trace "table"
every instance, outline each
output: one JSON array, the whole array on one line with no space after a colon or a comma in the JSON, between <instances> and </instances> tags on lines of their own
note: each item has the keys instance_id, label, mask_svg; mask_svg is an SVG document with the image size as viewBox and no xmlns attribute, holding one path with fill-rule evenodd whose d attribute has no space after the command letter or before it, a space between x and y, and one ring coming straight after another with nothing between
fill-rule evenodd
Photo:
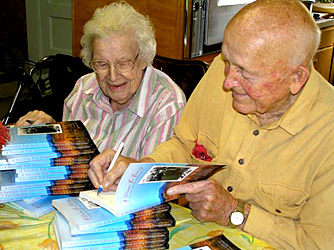
<instances>
[{"instance_id":1,"label":"table","mask_svg":"<svg viewBox=\"0 0 334 250\"><path fill-rule=\"evenodd\" d=\"M16 249L35 250L45 249L54 250L58 249L57 244L52 225L54 215L54 211L39 218L33 218L12 208L2 204L0 208L0 250L12 250ZM169 228L170 234L170 249L175 249L222 234L223 234L238 247L242 249L259 250L270 250L274 248L267 244L242 231L222 226L212 222L207 222L203 223L197 220L191 215L191 211L184 207L172 203L172 214L176 220L176 226Z\"/></svg>"}]
</instances>

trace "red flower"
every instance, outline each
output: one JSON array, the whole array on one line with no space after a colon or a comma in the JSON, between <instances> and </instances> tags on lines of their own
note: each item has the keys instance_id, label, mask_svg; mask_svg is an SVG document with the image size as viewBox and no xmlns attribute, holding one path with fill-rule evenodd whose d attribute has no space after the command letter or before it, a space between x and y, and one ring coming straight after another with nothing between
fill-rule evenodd
<instances>
[{"instance_id":1,"label":"red flower","mask_svg":"<svg viewBox=\"0 0 334 250\"><path fill-rule=\"evenodd\" d=\"M9 142L10 138L9 131L6 127L6 126L3 125L1 121L0 122L0 150L4 144L5 146L8 140Z\"/></svg>"},{"instance_id":2,"label":"red flower","mask_svg":"<svg viewBox=\"0 0 334 250\"><path fill-rule=\"evenodd\" d=\"M192 153L196 158L201 160L210 162L212 161L212 157L207 154L207 151L204 146L197 143L197 139L193 142L195 142L195 147L193 149Z\"/></svg>"}]
</instances>

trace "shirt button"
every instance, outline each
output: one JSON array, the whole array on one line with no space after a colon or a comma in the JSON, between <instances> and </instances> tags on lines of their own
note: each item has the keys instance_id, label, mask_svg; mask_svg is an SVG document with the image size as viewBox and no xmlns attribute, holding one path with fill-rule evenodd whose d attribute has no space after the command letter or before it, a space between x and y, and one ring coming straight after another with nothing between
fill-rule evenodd
<instances>
[{"instance_id":1,"label":"shirt button","mask_svg":"<svg viewBox=\"0 0 334 250\"><path fill-rule=\"evenodd\" d=\"M233 191L233 187L232 186L228 186L227 189L227 191L232 192Z\"/></svg>"},{"instance_id":2,"label":"shirt button","mask_svg":"<svg viewBox=\"0 0 334 250\"><path fill-rule=\"evenodd\" d=\"M241 166L242 165L244 164L244 159L239 159L238 162Z\"/></svg>"},{"instance_id":3,"label":"shirt button","mask_svg":"<svg viewBox=\"0 0 334 250\"><path fill-rule=\"evenodd\" d=\"M259 131L258 130L254 130L253 133L253 135L257 136L259 133Z\"/></svg>"}]
</instances>

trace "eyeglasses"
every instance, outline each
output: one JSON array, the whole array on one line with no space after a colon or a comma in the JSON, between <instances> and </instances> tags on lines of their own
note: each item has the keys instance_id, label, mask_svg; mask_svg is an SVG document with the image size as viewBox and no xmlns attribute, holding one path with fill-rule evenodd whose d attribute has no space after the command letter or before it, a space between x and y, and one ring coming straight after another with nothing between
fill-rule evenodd
<instances>
[{"instance_id":1,"label":"eyeglasses","mask_svg":"<svg viewBox=\"0 0 334 250\"><path fill-rule=\"evenodd\" d=\"M120 73L125 73L130 71L133 69L137 59L139 55L139 52L133 60L122 60L116 61L112 63L108 61L101 60L97 60L91 61L90 65L93 70L97 73L101 74L108 73L112 65L116 71Z\"/></svg>"}]
</instances>

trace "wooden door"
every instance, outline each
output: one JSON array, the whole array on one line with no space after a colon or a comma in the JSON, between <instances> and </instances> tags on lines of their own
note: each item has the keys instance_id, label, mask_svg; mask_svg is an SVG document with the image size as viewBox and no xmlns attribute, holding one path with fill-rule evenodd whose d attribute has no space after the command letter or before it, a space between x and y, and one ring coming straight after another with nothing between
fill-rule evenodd
<instances>
[{"instance_id":1,"label":"wooden door","mask_svg":"<svg viewBox=\"0 0 334 250\"><path fill-rule=\"evenodd\" d=\"M186 11L186 7L191 6L191 0L168 0L163 1L159 0L128 0L127 2L131 5L138 11L144 15L148 15L154 25L157 44L157 54L161 56L178 59L184 59L185 25L185 19L190 17L185 15ZM97 7L101 7L117 0L96 0L92 1L72 0L72 14L73 48L72 46L74 56L79 56L81 48L80 44L80 40L83 33L83 26L92 16Z\"/></svg>"}]
</instances>

